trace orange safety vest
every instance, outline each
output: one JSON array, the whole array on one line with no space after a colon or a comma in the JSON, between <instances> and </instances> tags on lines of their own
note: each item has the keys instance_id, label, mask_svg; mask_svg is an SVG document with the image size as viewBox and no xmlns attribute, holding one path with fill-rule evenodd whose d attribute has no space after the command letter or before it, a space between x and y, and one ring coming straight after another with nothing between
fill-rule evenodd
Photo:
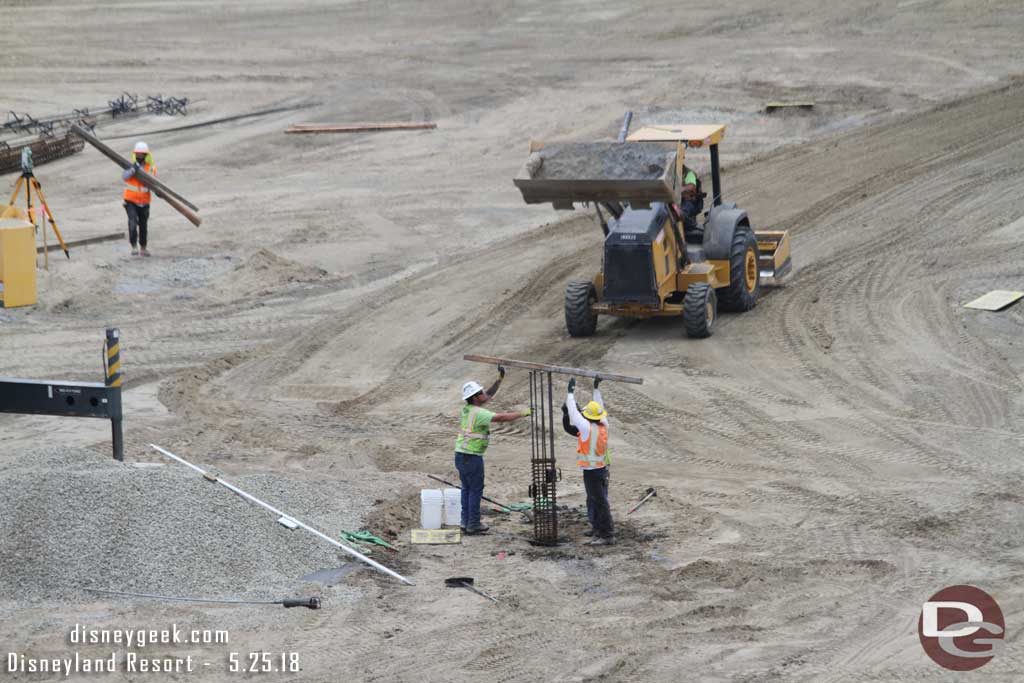
<instances>
[{"instance_id":1,"label":"orange safety vest","mask_svg":"<svg viewBox=\"0 0 1024 683\"><path fill-rule=\"evenodd\" d=\"M577 465L585 469L593 469L602 468L607 465L607 450L608 434L606 425L599 423L591 423L590 435L587 440L583 440L578 434L578 456ZM594 439L595 430L598 438Z\"/></svg>"},{"instance_id":2,"label":"orange safety vest","mask_svg":"<svg viewBox=\"0 0 1024 683\"><path fill-rule=\"evenodd\" d=\"M125 183L125 187L123 195L123 200L140 205L149 205L151 201L151 190L147 187L133 175ZM142 170L151 175L156 175L156 164L146 162L143 167Z\"/></svg>"}]
</instances>

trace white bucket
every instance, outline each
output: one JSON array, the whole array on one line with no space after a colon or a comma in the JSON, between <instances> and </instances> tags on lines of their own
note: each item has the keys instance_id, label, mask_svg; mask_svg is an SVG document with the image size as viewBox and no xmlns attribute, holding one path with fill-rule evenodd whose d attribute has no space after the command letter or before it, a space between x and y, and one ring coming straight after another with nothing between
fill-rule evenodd
<instances>
[{"instance_id":1,"label":"white bucket","mask_svg":"<svg viewBox=\"0 0 1024 683\"><path fill-rule=\"evenodd\" d=\"M435 489L423 489L421 492L421 528L426 529L440 529L442 525L444 498L442 491Z\"/></svg>"},{"instance_id":2,"label":"white bucket","mask_svg":"<svg viewBox=\"0 0 1024 683\"><path fill-rule=\"evenodd\" d=\"M451 526L461 526L461 490L456 488L447 488L443 490L444 496L445 524Z\"/></svg>"}]
</instances>

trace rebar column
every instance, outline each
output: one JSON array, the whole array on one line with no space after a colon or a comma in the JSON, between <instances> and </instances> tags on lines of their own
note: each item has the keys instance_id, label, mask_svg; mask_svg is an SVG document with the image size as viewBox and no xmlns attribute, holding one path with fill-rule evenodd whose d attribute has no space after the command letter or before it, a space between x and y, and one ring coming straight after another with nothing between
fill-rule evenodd
<instances>
[{"instance_id":1,"label":"rebar column","mask_svg":"<svg viewBox=\"0 0 1024 683\"><path fill-rule=\"evenodd\" d=\"M530 371L530 391L532 415L531 420L531 468L532 482L529 493L533 499L534 543L553 546L558 540L557 509L557 469L555 465L554 446L553 382L550 372Z\"/></svg>"}]
</instances>

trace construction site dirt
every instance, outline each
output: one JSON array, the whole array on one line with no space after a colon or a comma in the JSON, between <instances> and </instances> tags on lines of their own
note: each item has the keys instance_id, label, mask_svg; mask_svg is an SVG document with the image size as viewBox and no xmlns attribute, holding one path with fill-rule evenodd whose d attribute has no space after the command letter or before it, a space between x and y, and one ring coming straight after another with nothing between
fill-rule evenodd
<instances>
[{"instance_id":1,"label":"construction site dirt","mask_svg":"<svg viewBox=\"0 0 1024 683\"><path fill-rule=\"evenodd\" d=\"M978 675L1011 682L1024 677L1019 618L1024 570L1023 307L992 313L961 308L990 289L1024 290L1024 91L1019 50L1024 23L1018 0L869 2L529 2L333 3L299 0L287 3L30 3L4 7L4 18L28 39L5 45L3 110L56 113L124 91L188 96L189 120L202 121L315 101L318 105L146 137L163 181L203 208L200 229L155 200L149 220L149 259L131 258L127 241L81 245L38 272L39 305L0 310L0 377L101 381L100 346L105 326L121 329L125 463L110 463L110 424L106 421L0 414L0 485L18 494L0 494L0 655L109 657L110 646L68 644L72 627L229 629L230 645L174 645L211 666L151 680L227 680L229 652L297 653L302 670L264 674L269 681L574 681L955 680L923 652L917 629L923 603L945 586L968 583L992 593L1006 614L1006 645ZM674 122L726 124L721 167L725 198L746 208L756 229L791 230L794 273L744 315L722 314L712 339L688 340L679 321L601 318L593 338L569 338L563 318L564 285L599 271L603 250L593 211L524 204L512 180L529 157L529 141L614 141L628 109L635 127ZM459 482L453 459L463 381L493 382L495 368L462 360L467 352L642 376L644 384L602 383L610 423L611 509L621 538L614 546L585 546L585 494L571 436L555 434L562 544L534 547L523 514L484 511L490 533L447 545L410 544L428 474ZM66 241L125 229L121 170L89 147L36 169ZM374 548L371 556L416 582L409 587L366 567L334 586L313 586L300 578L350 559L158 455L151 442L211 469L331 535L367 528L399 549ZM495 424L486 457L486 496L508 503L529 501L530 441L525 422ZM85 593L87 588L239 599L323 598L322 610L140 600ZM286 135L295 123L437 122L437 129L329 135ZM135 133L181 125L181 119L149 114L96 128L122 156L130 154ZM529 404L527 372L511 368L489 408L510 412ZM692 149L685 159L709 187L707 151ZM814 101L814 109L765 114L770 101ZM466 576L498 603L443 582ZM3 680L50 680L38 674L4 671ZM591 380L579 379L578 395L589 401ZM102 486L131 487L106 501ZM652 486L658 494L626 516ZM102 680L143 680L121 671Z\"/></svg>"}]
</instances>

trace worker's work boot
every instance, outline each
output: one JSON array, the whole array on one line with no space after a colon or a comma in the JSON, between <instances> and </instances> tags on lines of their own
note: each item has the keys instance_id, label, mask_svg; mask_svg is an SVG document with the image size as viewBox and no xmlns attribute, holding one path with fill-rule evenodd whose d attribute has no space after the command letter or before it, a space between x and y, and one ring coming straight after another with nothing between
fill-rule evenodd
<instances>
[{"instance_id":1,"label":"worker's work boot","mask_svg":"<svg viewBox=\"0 0 1024 683\"><path fill-rule=\"evenodd\" d=\"M480 535L485 534L489 531L489 527L481 525L476 527L468 528L466 530L466 535Z\"/></svg>"},{"instance_id":2,"label":"worker's work boot","mask_svg":"<svg viewBox=\"0 0 1024 683\"><path fill-rule=\"evenodd\" d=\"M131 255L134 256L139 256L139 249L133 246L131 250Z\"/></svg>"},{"instance_id":3,"label":"worker's work boot","mask_svg":"<svg viewBox=\"0 0 1024 683\"><path fill-rule=\"evenodd\" d=\"M141 256L146 257L150 257L151 255L147 248L143 247L140 250L140 252Z\"/></svg>"},{"instance_id":4,"label":"worker's work boot","mask_svg":"<svg viewBox=\"0 0 1024 683\"><path fill-rule=\"evenodd\" d=\"M585 545L592 546L602 546L615 545L615 541L614 537L596 537L591 540L586 542Z\"/></svg>"}]
</instances>

